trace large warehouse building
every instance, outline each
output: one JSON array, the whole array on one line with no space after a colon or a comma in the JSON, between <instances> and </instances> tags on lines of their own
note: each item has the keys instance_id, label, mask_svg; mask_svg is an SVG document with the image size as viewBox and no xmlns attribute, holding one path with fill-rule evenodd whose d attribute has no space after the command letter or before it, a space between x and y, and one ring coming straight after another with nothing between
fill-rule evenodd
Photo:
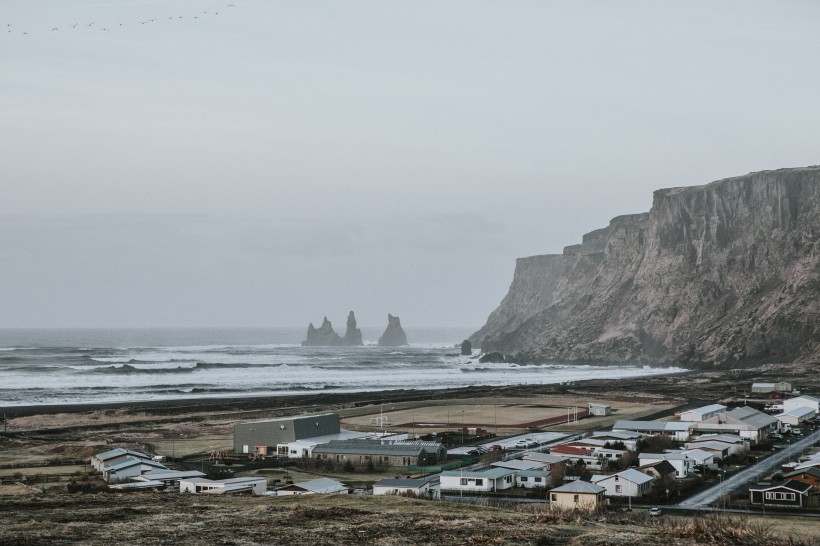
<instances>
[{"instance_id":1,"label":"large warehouse building","mask_svg":"<svg viewBox=\"0 0 820 546\"><path fill-rule=\"evenodd\" d=\"M234 430L234 453L269 453L269 449L298 440L320 436L332 435L340 433L340 424L339 415L335 413L328 413L319 415L299 416L287 417L269 420L254 421L236 424Z\"/></svg>"}]
</instances>

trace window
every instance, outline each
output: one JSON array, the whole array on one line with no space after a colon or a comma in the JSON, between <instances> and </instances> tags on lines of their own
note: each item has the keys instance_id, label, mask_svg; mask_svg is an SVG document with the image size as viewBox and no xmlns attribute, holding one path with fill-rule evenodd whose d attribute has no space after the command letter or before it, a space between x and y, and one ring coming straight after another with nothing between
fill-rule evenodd
<instances>
[{"instance_id":1,"label":"window","mask_svg":"<svg viewBox=\"0 0 820 546\"><path fill-rule=\"evenodd\" d=\"M534 480L536 483L540 483L542 482L542 478L538 477L535 477Z\"/></svg>"},{"instance_id":2,"label":"window","mask_svg":"<svg viewBox=\"0 0 820 546\"><path fill-rule=\"evenodd\" d=\"M475 485L478 486L483 486L483 479L476 479L475 481Z\"/></svg>"},{"instance_id":3,"label":"window","mask_svg":"<svg viewBox=\"0 0 820 546\"><path fill-rule=\"evenodd\" d=\"M558 496L556 494L552 494L551 497L551 501L553 502L557 502L558 500Z\"/></svg>"},{"instance_id":4,"label":"window","mask_svg":"<svg viewBox=\"0 0 820 546\"><path fill-rule=\"evenodd\" d=\"M462 486L466 486L468 482L469 481L465 478L461 478L460 483Z\"/></svg>"},{"instance_id":5,"label":"window","mask_svg":"<svg viewBox=\"0 0 820 546\"><path fill-rule=\"evenodd\" d=\"M577 503L579 502L579 495L574 495L574 502Z\"/></svg>"},{"instance_id":6,"label":"window","mask_svg":"<svg viewBox=\"0 0 820 546\"><path fill-rule=\"evenodd\" d=\"M522 477L524 476L520 477L520 481L522 482L526 482L528 481L528 477Z\"/></svg>"},{"instance_id":7,"label":"window","mask_svg":"<svg viewBox=\"0 0 820 546\"><path fill-rule=\"evenodd\" d=\"M615 493L622 493L622 486L619 484L615 486Z\"/></svg>"}]
</instances>

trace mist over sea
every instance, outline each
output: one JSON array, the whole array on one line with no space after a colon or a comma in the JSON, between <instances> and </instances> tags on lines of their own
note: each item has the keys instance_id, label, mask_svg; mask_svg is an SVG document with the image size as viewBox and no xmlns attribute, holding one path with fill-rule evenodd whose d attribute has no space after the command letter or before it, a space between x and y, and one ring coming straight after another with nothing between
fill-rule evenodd
<instances>
[{"instance_id":1,"label":"mist over sea","mask_svg":"<svg viewBox=\"0 0 820 546\"><path fill-rule=\"evenodd\" d=\"M165 329L0 329L0 406L152 400L259 395L404 389L431 389L485 385L552 383L595 378L621 378L673 372L677 370L630 366L610 366L481 364L475 359L459 356L455 346L476 329L472 328L405 328L410 345L396 348L377 347L376 342L383 330L363 327L365 347L301 347L306 328L169 328Z\"/></svg>"}]
</instances>

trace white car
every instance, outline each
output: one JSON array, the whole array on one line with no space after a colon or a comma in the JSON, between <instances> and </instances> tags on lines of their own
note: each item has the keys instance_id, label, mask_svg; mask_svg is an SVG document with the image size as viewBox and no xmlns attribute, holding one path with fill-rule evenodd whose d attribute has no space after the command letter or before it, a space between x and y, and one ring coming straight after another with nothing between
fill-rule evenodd
<instances>
[{"instance_id":1,"label":"white car","mask_svg":"<svg viewBox=\"0 0 820 546\"><path fill-rule=\"evenodd\" d=\"M651 507L649 511L650 516L660 516L662 513L661 509L657 507Z\"/></svg>"}]
</instances>

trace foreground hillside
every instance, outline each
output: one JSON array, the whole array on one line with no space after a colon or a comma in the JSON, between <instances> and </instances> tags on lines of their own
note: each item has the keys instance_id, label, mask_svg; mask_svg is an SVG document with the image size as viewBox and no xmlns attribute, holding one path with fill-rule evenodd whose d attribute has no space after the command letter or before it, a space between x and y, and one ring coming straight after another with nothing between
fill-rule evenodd
<instances>
[{"instance_id":1,"label":"foreground hillside","mask_svg":"<svg viewBox=\"0 0 820 546\"><path fill-rule=\"evenodd\" d=\"M675 363L689 366L708 365L730 366L737 363L805 361L820 361L820 166L753 173L700 186L657 190L649 213L614 218L607 227L584 235L582 244L566 247L561 255L545 255L519 259L510 291L482 328L472 336L484 352L499 351L525 361Z\"/></svg>"},{"instance_id":2,"label":"foreground hillside","mask_svg":"<svg viewBox=\"0 0 820 546\"><path fill-rule=\"evenodd\" d=\"M796 546L812 544L815 537L809 536L814 523L792 518L788 520L788 532L777 533L775 525L725 518L715 519L662 517L653 519L643 514L588 517L578 515L562 516L545 512L540 505L505 509L388 497L346 496L316 496L281 498L255 497L213 497L159 493L63 495L32 496L25 500L0 497L0 543L5 544L226 544L300 544L323 545L350 544L406 545L418 544L569 545L585 546L650 544L662 540L668 546L699 544L789 545Z\"/></svg>"}]
</instances>

